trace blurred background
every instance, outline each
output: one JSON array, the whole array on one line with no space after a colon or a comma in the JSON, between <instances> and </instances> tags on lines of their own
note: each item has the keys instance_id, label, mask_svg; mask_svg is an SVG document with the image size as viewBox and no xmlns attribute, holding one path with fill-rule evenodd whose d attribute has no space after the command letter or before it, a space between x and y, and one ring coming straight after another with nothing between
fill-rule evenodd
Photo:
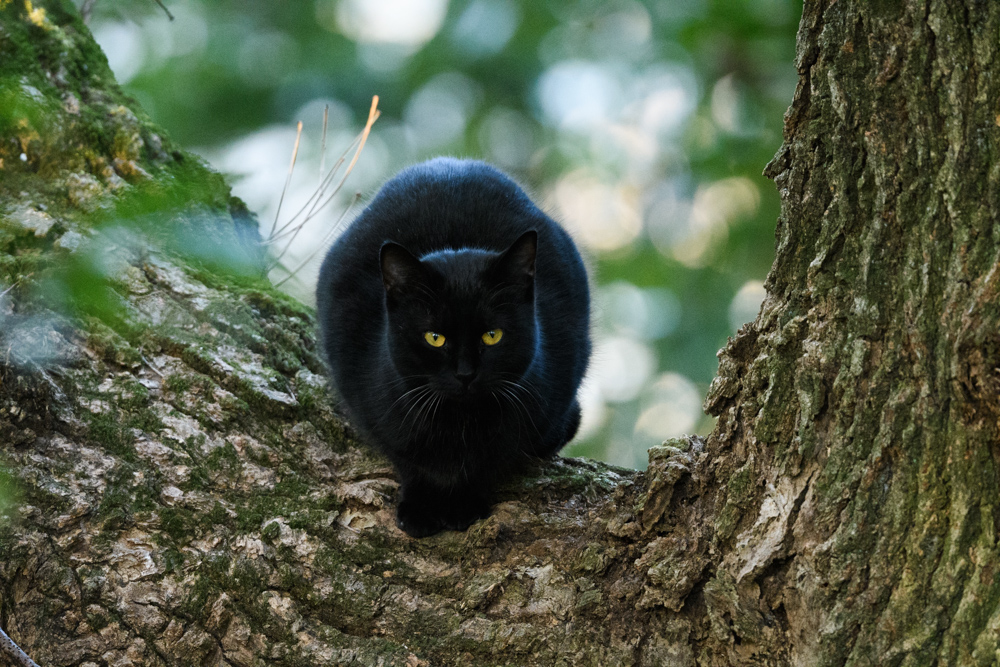
<instances>
[{"instance_id":1,"label":"blurred background","mask_svg":"<svg viewBox=\"0 0 1000 667\"><path fill-rule=\"evenodd\" d=\"M717 366L716 353L743 323L755 317L763 296L762 282L772 262L779 202L774 185L760 174L780 145L783 115L795 88L794 42L802 0L672 0L626 1L508 0L312 0L284 3L262 0L172 0L123 3L77 0L121 84L172 137L228 175L236 193L259 215L263 235L290 220L318 189L322 175L364 126L373 95L379 95L381 115L343 189L293 240L270 275L284 290L311 304L321 253L306 262L357 195L361 195L344 219L348 222L383 181L402 167L438 154L480 158L500 166L521 182L541 206L569 229L590 261L595 291L595 355L580 397L585 413L579 437L562 453L589 456L627 467L645 468L647 447L686 433L709 433L714 423L700 408ZM304 127L293 177L278 213L299 121ZM325 156L322 128L325 108L329 108Z\"/></svg>"}]
</instances>

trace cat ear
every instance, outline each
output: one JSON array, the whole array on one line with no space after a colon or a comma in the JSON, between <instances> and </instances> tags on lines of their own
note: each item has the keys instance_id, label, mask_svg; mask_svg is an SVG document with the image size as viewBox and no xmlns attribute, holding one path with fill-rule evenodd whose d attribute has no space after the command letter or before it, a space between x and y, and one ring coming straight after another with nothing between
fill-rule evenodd
<instances>
[{"instance_id":1,"label":"cat ear","mask_svg":"<svg viewBox=\"0 0 1000 667\"><path fill-rule=\"evenodd\" d=\"M420 281L424 276L424 270L419 260L402 246L392 242L387 242L381 247L380 258L381 273L384 287L387 293L391 292Z\"/></svg>"},{"instance_id":2,"label":"cat ear","mask_svg":"<svg viewBox=\"0 0 1000 667\"><path fill-rule=\"evenodd\" d=\"M520 282L532 282L535 272L535 264L537 245L537 231L531 230L522 235L499 257L497 265L501 274L509 280Z\"/></svg>"}]
</instances>

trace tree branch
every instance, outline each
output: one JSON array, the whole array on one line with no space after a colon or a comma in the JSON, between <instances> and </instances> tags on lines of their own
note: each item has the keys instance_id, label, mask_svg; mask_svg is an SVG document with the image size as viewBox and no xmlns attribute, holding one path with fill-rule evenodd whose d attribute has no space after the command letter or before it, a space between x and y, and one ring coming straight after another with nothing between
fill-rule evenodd
<instances>
[{"instance_id":1,"label":"tree branch","mask_svg":"<svg viewBox=\"0 0 1000 667\"><path fill-rule=\"evenodd\" d=\"M17 667L39 667L6 633L1 627L0 629L0 652Z\"/></svg>"}]
</instances>

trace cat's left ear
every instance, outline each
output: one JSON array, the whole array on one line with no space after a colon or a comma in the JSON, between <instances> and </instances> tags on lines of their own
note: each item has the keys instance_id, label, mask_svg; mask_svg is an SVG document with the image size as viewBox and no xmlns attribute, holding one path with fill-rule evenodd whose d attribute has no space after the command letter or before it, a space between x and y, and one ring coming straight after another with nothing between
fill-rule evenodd
<instances>
[{"instance_id":1,"label":"cat's left ear","mask_svg":"<svg viewBox=\"0 0 1000 667\"><path fill-rule=\"evenodd\" d=\"M531 282L535 274L535 263L537 247L537 231L531 230L520 236L500 257L497 265L500 272L509 280L513 282Z\"/></svg>"},{"instance_id":2,"label":"cat's left ear","mask_svg":"<svg viewBox=\"0 0 1000 667\"><path fill-rule=\"evenodd\" d=\"M393 293L407 286L420 282L424 275L424 271L420 261L401 245L391 242L387 242L381 247L380 258L381 273L384 287L387 293Z\"/></svg>"}]
</instances>

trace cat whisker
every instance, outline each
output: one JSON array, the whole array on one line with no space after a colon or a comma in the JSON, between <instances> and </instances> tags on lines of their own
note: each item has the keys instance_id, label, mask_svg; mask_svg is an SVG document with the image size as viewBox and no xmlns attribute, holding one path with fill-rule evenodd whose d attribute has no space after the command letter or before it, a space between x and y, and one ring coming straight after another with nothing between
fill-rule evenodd
<instances>
[{"instance_id":1,"label":"cat whisker","mask_svg":"<svg viewBox=\"0 0 1000 667\"><path fill-rule=\"evenodd\" d=\"M533 383L525 378L521 376L517 376L509 373L505 373L501 375L514 378L515 384L521 385L525 388L529 389L532 393L537 394L539 393L537 389Z\"/></svg>"},{"instance_id":2,"label":"cat whisker","mask_svg":"<svg viewBox=\"0 0 1000 667\"><path fill-rule=\"evenodd\" d=\"M418 374L414 374L416 375L404 376L391 380L384 385L384 389L391 389L400 385L404 385L412 380L418 379L423 380L425 385L428 378L426 375Z\"/></svg>"},{"instance_id":3,"label":"cat whisker","mask_svg":"<svg viewBox=\"0 0 1000 667\"><path fill-rule=\"evenodd\" d=\"M419 297L424 296L428 297L425 299L419 299L425 303L425 304L433 306L438 301L439 297L425 285L418 283L413 286L417 288L417 294L413 295Z\"/></svg>"},{"instance_id":4,"label":"cat whisker","mask_svg":"<svg viewBox=\"0 0 1000 667\"><path fill-rule=\"evenodd\" d=\"M405 399L410 395L422 389L429 389L429 387L425 384L414 388L404 393L397 398L390 406L386 412L386 414L390 413L395 406L401 401Z\"/></svg>"},{"instance_id":5,"label":"cat whisker","mask_svg":"<svg viewBox=\"0 0 1000 667\"><path fill-rule=\"evenodd\" d=\"M539 410L544 410L544 406L540 402L536 391L533 391L523 386L517 382L501 379L501 383L506 386L520 391L532 400Z\"/></svg>"},{"instance_id":6,"label":"cat whisker","mask_svg":"<svg viewBox=\"0 0 1000 667\"><path fill-rule=\"evenodd\" d=\"M410 413L416 407L417 411L413 421L409 421L409 427L406 438L410 441L412 439L415 426L415 420L417 415L419 415L422 410L425 403L422 399L426 398L426 394L422 394L413 404L399 424L401 429L408 421Z\"/></svg>"},{"instance_id":7,"label":"cat whisker","mask_svg":"<svg viewBox=\"0 0 1000 667\"><path fill-rule=\"evenodd\" d=\"M505 387L500 387L501 394L507 396L511 401L516 410L523 412L525 416L539 438L541 438L541 434L531 416L530 412L518 396Z\"/></svg>"},{"instance_id":8,"label":"cat whisker","mask_svg":"<svg viewBox=\"0 0 1000 667\"><path fill-rule=\"evenodd\" d=\"M461 440L462 445L461 452L461 466L459 471L464 479L468 480L469 476L466 468L467 462L467 454L469 450L466 440L466 423L462 423Z\"/></svg>"},{"instance_id":9,"label":"cat whisker","mask_svg":"<svg viewBox=\"0 0 1000 667\"><path fill-rule=\"evenodd\" d=\"M490 388L489 392L490 396L494 398L500 412L500 420L501 424L506 424L507 422L504 416L503 405L500 399L502 397L507 398L503 396L498 396L496 391ZM518 429L518 440L520 440L520 420L516 419L514 421ZM517 412L515 406L515 413Z\"/></svg>"},{"instance_id":10,"label":"cat whisker","mask_svg":"<svg viewBox=\"0 0 1000 667\"><path fill-rule=\"evenodd\" d=\"M373 428L379 428L393 413L394 407L402 402L405 407L406 401L416 401L419 397L419 393L416 397L412 395L422 389L428 389L427 384L416 387L405 392L396 399L375 423Z\"/></svg>"},{"instance_id":11,"label":"cat whisker","mask_svg":"<svg viewBox=\"0 0 1000 667\"><path fill-rule=\"evenodd\" d=\"M423 430L425 421L429 418L432 425L433 422L432 412L440 402L441 398L440 394L436 393L428 399L426 403L426 409L422 411L418 428L421 432Z\"/></svg>"},{"instance_id":12,"label":"cat whisker","mask_svg":"<svg viewBox=\"0 0 1000 667\"><path fill-rule=\"evenodd\" d=\"M509 306L517 305L516 303L508 301L501 303L497 303L492 300L488 302L490 308L495 309L500 309Z\"/></svg>"},{"instance_id":13,"label":"cat whisker","mask_svg":"<svg viewBox=\"0 0 1000 667\"><path fill-rule=\"evenodd\" d=\"M418 428L419 431L424 431L425 427L425 422L427 422L428 428L432 427L434 422L433 423L432 413L435 407L439 404L441 399L440 394L436 394L431 396L426 403L426 407L421 416Z\"/></svg>"},{"instance_id":14,"label":"cat whisker","mask_svg":"<svg viewBox=\"0 0 1000 667\"><path fill-rule=\"evenodd\" d=\"M435 402L439 401L441 396L431 388L425 385L427 391L420 394L402 420L404 424L413 410L419 403L419 407L413 417L407 438L412 438L415 427L418 432L422 430L427 416Z\"/></svg>"},{"instance_id":15,"label":"cat whisker","mask_svg":"<svg viewBox=\"0 0 1000 667\"><path fill-rule=\"evenodd\" d=\"M489 391L491 398L492 396L497 404L498 408L500 412L500 419L501 423L504 423L502 404L497 396L495 391L491 390Z\"/></svg>"},{"instance_id":16,"label":"cat whisker","mask_svg":"<svg viewBox=\"0 0 1000 667\"><path fill-rule=\"evenodd\" d=\"M438 409L443 402L443 397L439 394L433 410L433 414L431 416L431 422L433 423L436 418Z\"/></svg>"},{"instance_id":17,"label":"cat whisker","mask_svg":"<svg viewBox=\"0 0 1000 667\"><path fill-rule=\"evenodd\" d=\"M412 403L400 421L400 425L405 424L413 410L419 406L421 406L417 413L418 415L422 407L424 401L432 391L430 387L426 385L423 385L415 389L423 390L415 395L412 399Z\"/></svg>"}]
</instances>

